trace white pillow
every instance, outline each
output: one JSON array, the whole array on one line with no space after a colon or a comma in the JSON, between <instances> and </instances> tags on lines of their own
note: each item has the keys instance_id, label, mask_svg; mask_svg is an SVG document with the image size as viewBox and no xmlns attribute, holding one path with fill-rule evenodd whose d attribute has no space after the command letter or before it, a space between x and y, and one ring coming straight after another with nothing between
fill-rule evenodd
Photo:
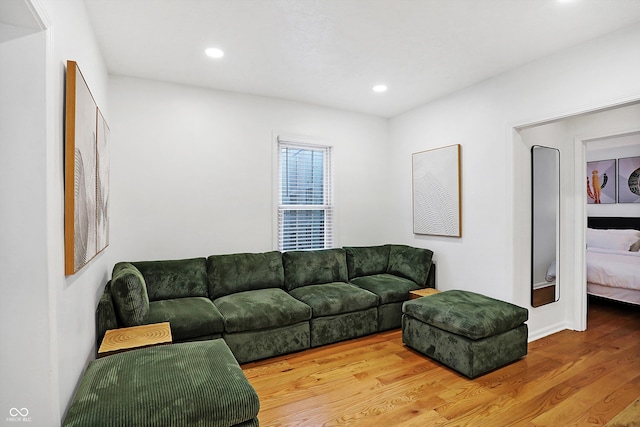
<instances>
[{"instance_id":1,"label":"white pillow","mask_svg":"<svg viewBox=\"0 0 640 427\"><path fill-rule=\"evenodd\" d=\"M545 278L546 282L553 282L556 278L556 261L553 261L549 266L546 273Z\"/></svg>"},{"instance_id":2,"label":"white pillow","mask_svg":"<svg viewBox=\"0 0 640 427\"><path fill-rule=\"evenodd\" d=\"M594 247L604 249L609 249L625 251L629 251L632 245L633 245L640 240L640 230L604 230L587 228L587 247Z\"/></svg>"},{"instance_id":3,"label":"white pillow","mask_svg":"<svg viewBox=\"0 0 640 427\"><path fill-rule=\"evenodd\" d=\"M598 230L606 233L619 234L621 234L631 236L638 238L640 238L640 230L630 229L607 229L603 230Z\"/></svg>"}]
</instances>

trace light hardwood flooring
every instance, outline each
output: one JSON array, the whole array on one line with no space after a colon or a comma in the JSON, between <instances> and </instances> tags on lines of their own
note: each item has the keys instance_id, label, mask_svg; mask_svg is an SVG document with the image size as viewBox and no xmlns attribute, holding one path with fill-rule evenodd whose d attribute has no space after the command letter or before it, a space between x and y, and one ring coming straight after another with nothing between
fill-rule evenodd
<instances>
[{"instance_id":1,"label":"light hardwood flooring","mask_svg":"<svg viewBox=\"0 0 640 427\"><path fill-rule=\"evenodd\" d=\"M241 367L259 395L261 403L259 416L260 426L339 426L343 425L392 426L602 426L640 397L640 307L590 299L587 332L563 331L530 343L528 356L518 361L472 381L404 346L399 329L275 358L245 364Z\"/></svg>"}]
</instances>

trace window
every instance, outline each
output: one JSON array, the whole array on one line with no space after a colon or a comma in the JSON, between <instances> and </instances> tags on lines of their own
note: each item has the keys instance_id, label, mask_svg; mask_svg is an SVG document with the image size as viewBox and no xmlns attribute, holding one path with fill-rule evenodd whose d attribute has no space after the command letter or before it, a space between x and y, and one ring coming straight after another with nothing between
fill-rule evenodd
<instances>
[{"instance_id":1,"label":"window","mask_svg":"<svg viewBox=\"0 0 640 427\"><path fill-rule=\"evenodd\" d=\"M283 140L278 138L278 163L279 167L278 192L278 247L279 251L333 248L333 198L332 175L332 154L330 146L310 145Z\"/></svg>"}]
</instances>

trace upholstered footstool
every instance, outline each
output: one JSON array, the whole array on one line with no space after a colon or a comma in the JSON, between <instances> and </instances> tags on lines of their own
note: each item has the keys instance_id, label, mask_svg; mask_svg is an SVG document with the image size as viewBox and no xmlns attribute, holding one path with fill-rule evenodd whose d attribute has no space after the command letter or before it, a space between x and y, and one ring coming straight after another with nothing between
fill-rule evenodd
<instances>
[{"instance_id":1,"label":"upholstered footstool","mask_svg":"<svg viewBox=\"0 0 640 427\"><path fill-rule=\"evenodd\" d=\"M450 290L433 295L408 301L403 304L402 338L406 345L471 378L477 377L527 355L528 328L524 322L528 319L528 310L521 307L472 292L457 290Z\"/></svg>"},{"instance_id":2,"label":"upholstered footstool","mask_svg":"<svg viewBox=\"0 0 640 427\"><path fill-rule=\"evenodd\" d=\"M222 339L151 347L112 355L90 362L77 390L63 426L209 426L258 426L259 399L228 347Z\"/></svg>"}]
</instances>

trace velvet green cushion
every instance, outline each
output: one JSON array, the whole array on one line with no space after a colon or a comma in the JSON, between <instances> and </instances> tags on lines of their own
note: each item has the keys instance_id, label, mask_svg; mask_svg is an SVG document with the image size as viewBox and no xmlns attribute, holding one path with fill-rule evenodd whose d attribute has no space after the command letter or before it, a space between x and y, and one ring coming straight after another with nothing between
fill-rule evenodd
<instances>
[{"instance_id":1,"label":"velvet green cushion","mask_svg":"<svg viewBox=\"0 0 640 427\"><path fill-rule=\"evenodd\" d=\"M151 323L170 322L173 341L183 341L200 337L221 334L224 330L224 320L220 312L210 299L203 297L190 297L155 301L150 303L150 308L146 323Z\"/></svg>"},{"instance_id":2,"label":"velvet green cushion","mask_svg":"<svg viewBox=\"0 0 640 427\"><path fill-rule=\"evenodd\" d=\"M448 290L431 296L412 300L405 302L403 306L403 313L418 320L443 330L475 340L498 334L512 329L520 325L528 319L528 309L472 292L459 290Z\"/></svg>"},{"instance_id":3,"label":"velvet green cushion","mask_svg":"<svg viewBox=\"0 0 640 427\"><path fill-rule=\"evenodd\" d=\"M274 328L225 334L224 339L239 363L245 363L266 358L294 352L310 348L310 328L309 321L304 321L297 324Z\"/></svg>"},{"instance_id":4,"label":"velvet green cushion","mask_svg":"<svg viewBox=\"0 0 640 427\"><path fill-rule=\"evenodd\" d=\"M231 333L273 328L296 324L311 319L311 307L297 300L281 289L272 288L241 292L214 299L214 303L225 319L225 332Z\"/></svg>"},{"instance_id":5,"label":"velvet green cushion","mask_svg":"<svg viewBox=\"0 0 640 427\"><path fill-rule=\"evenodd\" d=\"M378 298L375 294L347 283L336 282L317 285L311 285L295 289L290 291L290 295L311 307L314 318L326 316L359 311L378 306Z\"/></svg>"},{"instance_id":6,"label":"velvet green cushion","mask_svg":"<svg viewBox=\"0 0 640 427\"><path fill-rule=\"evenodd\" d=\"M431 250L418 248L402 245L390 245L389 262L387 272L413 281L422 287L426 284L427 279L432 260L433 253Z\"/></svg>"},{"instance_id":7,"label":"velvet green cushion","mask_svg":"<svg viewBox=\"0 0 640 427\"><path fill-rule=\"evenodd\" d=\"M318 317L313 317L310 323L311 341L311 347L316 347L371 334L377 332L378 316L377 308L373 307L365 310L328 316Z\"/></svg>"},{"instance_id":8,"label":"velvet green cushion","mask_svg":"<svg viewBox=\"0 0 640 427\"><path fill-rule=\"evenodd\" d=\"M146 282L141 273L135 266L130 263L122 262L116 264L113 269L111 284L111 292L116 311L120 320L124 326L130 327L144 323L149 312L149 298L147 292Z\"/></svg>"},{"instance_id":9,"label":"velvet green cushion","mask_svg":"<svg viewBox=\"0 0 640 427\"><path fill-rule=\"evenodd\" d=\"M151 261L132 262L139 270L145 279L150 302L154 301L174 298L193 297L208 297L208 292L206 278L206 264L204 258L193 258L195 259Z\"/></svg>"},{"instance_id":10,"label":"velvet green cushion","mask_svg":"<svg viewBox=\"0 0 640 427\"><path fill-rule=\"evenodd\" d=\"M252 290L272 288L283 288L284 274L282 262L282 254L277 251L264 253L248 253L210 256L207 260L207 270L209 285L209 295L214 299L237 292Z\"/></svg>"},{"instance_id":11,"label":"velvet green cushion","mask_svg":"<svg viewBox=\"0 0 640 427\"><path fill-rule=\"evenodd\" d=\"M96 339L97 347L98 349L107 330L118 328L117 314L111 293L111 281L108 281L98 304L96 311Z\"/></svg>"},{"instance_id":12,"label":"velvet green cushion","mask_svg":"<svg viewBox=\"0 0 640 427\"><path fill-rule=\"evenodd\" d=\"M223 339L205 341L158 346L119 353L90 362L80 382L64 422L64 427L109 426L143 427L156 426L204 426L216 427L240 425L257 425L256 420L260 405L258 396Z\"/></svg>"},{"instance_id":13,"label":"velvet green cushion","mask_svg":"<svg viewBox=\"0 0 640 427\"><path fill-rule=\"evenodd\" d=\"M346 253L344 249L338 248L331 249L308 251L291 251L283 253L283 260L285 283L286 289L290 291L299 287L318 284L336 282L346 282L348 279L348 274L346 262Z\"/></svg>"},{"instance_id":14,"label":"velvet green cushion","mask_svg":"<svg viewBox=\"0 0 640 427\"><path fill-rule=\"evenodd\" d=\"M390 247L389 245L384 245L380 246L356 247L344 247L346 252L348 273L349 278L385 273L388 267Z\"/></svg>"},{"instance_id":15,"label":"velvet green cushion","mask_svg":"<svg viewBox=\"0 0 640 427\"><path fill-rule=\"evenodd\" d=\"M349 281L359 287L367 290L379 296L380 300L380 304L386 304L396 302L405 301L409 299L409 291L417 289L421 287L411 280L385 273L386 274L379 274L354 278Z\"/></svg>"}]
</instances>

